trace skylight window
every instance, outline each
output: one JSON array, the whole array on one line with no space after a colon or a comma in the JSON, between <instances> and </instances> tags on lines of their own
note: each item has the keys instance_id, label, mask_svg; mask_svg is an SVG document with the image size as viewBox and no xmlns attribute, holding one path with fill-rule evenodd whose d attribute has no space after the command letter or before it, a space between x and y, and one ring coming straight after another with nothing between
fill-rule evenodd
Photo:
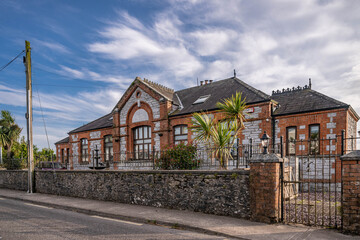
<instances>
[{"instance_id":1,"label":"skylight window","mask_svg":"<svg viewBox=\"0 0 360 240\"><path fill-rule=\"evenodd\" d=\"M204 95L206 96L201 96L192 104L198 104L203 103L211 96L209 95Z\"/></svg>"}]
</instances>

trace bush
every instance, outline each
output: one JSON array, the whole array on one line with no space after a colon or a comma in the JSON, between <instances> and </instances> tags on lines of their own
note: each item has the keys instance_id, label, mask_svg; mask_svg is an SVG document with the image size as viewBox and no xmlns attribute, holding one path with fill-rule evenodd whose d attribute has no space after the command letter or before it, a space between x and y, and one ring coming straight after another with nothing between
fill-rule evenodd
<instances>
[{"instance_id":1,"label":"bush","mask_svg":"<svg viewBox=\"0 0 360 240\"><path fill-rule=\"evenodd\" d=\"M12 158L6 158L4 159L3 160L3 167L7 169L8 170L18 170L23 168L25 164L23 163L22 159Z\"/></svg>"},{"instance_id":2,"label":"bush","mask_svg":"<svg viewBox=\"0 0 360 240\"><path fill-rule=\"evenodd\" d=\"M159 169L170 170L182 170L189 169L187 170L197 169L200 165L200 161L196 159L197 147L190 144L186 145L182 143L177 145L170 147L169 147L161 152L159 159L157 159L157 166Z\"/></svg>"}]
</instances>

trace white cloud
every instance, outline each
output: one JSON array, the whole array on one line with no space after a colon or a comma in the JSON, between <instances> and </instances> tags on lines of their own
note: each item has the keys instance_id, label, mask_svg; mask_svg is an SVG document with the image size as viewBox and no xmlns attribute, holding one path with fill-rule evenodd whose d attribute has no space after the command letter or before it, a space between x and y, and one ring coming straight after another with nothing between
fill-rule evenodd
<instances>
[{"instance_id":1,"label":"white cloud","mask_svg":"<svg viewBox=\"0 0 360 240\"><path fill-rule=\"evenodd\" d=\"M191 36L194 38L195 42L193 46L192 46L197 53L201 56L207 56L214 55L218 53L222 50L227 48L227 44L228 45L230 40L236 36L236 34L232 31L227 31L216 29L211 29L209 30L202 30L190 33L190 37Z\"/></svg>"},{"instance_id":2,"label":"white cloud","mask_svg":"<svg viewBox=\"0 0 360 240\"><path fill-rule=\"evenodd\" d=\"M92 52L103 54L106 57L115 60L127 60L138 66L142 64L149 64L167 71L171 71L176 77L182 77L191 75L195 72L201 70L202 65L196 57L188 51L188 50L182 43L182 41L176 32L178 31L175 26L180 24L177 20L166 18L163 14L154 24L154 28L143 29L142 31L116 22L108 26L103 30L98 33L105 39L102 41L89 44L88 48ZM174 34L166 34L170 32ZM129 26L134 25L130 23Z\"/></svg>"},{"instance_id":3,"label":"white cloud","mask_svg":"<svg viewBox=\"0 0 360 240\"><path fill-rule=\"evenodd\" d=\"M82 72L78 70L70 68L71 67L65 67L67 66L60 65L60 66L62 70L59 70L58 73L64 76L74 79L83 79L85 76L86 75Z\"/></svg>"},{"instance_id":4,"label":"white cloud","mask_svg":"<svg viewBox=\"0 0 360 240\"><path fill-rule=\"evenodd\" d=\"M46 49L57 52L69 54L70 52L70 50L68 48L61 44L56 42L45 41L37 39L34 39L32 40L33 44L33 48L37 50L39 52L44 52L39 49L46 47L44 48L48 48Z\"/></svg>"}]
</instances>

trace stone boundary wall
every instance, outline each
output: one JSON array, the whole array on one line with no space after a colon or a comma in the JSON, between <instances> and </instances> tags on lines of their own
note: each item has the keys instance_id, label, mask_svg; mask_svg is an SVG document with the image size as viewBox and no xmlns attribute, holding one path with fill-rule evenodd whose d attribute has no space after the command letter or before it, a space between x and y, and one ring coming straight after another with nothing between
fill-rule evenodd
<instances>
[{"instance_id":1,"label":"stone boundary wall","mask_svg":"<svg viewBox=\"0 0 360 240\"><path fill-rule=\"evenodd\" d=\"M0 170L0 188L5 188L17 190L22 190L27 191L28 189L28 171L26 170Z\"/></svg>"},{"instance_id":2,"label":"stone boundary wall","mask_svg":"<svg viewBox=\"0 0 360 240\"><path fill-rule=\"evenodd\" d=\"M36 171L36 192L41 193L100 200L159 207L174 209L187 210L220 215L224 215L242 218L250 218L249 177L249 170L221 171L178 171L66 171Z\"/></svg>"}]
</instances>

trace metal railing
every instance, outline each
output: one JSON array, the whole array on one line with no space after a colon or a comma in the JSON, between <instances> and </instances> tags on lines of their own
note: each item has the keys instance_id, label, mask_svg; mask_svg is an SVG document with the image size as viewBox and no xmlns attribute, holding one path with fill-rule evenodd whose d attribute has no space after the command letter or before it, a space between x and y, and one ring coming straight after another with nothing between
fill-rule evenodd
<instances>
[{"instance_id":1,"label":"metal railing","mask_svg":"<svg viewBox=\"0 0 360 240\"><path fill-rule=\"evenodd\" d=\"M250 144L244 144L236 146L223 148L197 147L195 151L190 154L189 152L179 153L170 153L169 149L158 150L154 148L146 151L127 151L115 152L111 154L104 154L97 150L92 151L90 155L72 155L68 158L69 167L71 163L73 169L81 169L91 168L100 169L171 169L230 169L245 168L249 167L249 159L255 154L263 153L264 149L259 142L253 143L250 140ZM270 144L269 149L269 153L276 153L280 154L282 149L280 143L274 145ZM220 160L221 156L225 156L222 162ZM88 161L82 161L86 159Z\"/></svg>"},{"instance_id":2,"label":"metal railing","mask_svg":"<svg viewBox=\"0 0 360 240\"><path fill-rule=\"evenodd\" d=\"M360 142L360 137L355 137L345 138L344 131L341 135L333 136L333 138L310 139L306 139L287 141L284 144L284 162L282 165L282 216L284 221L288 223L298 223L319 226L338 228L342 228L342 165L341 156L357 149L357 146Z\"/></svg>"}]
</instances>

